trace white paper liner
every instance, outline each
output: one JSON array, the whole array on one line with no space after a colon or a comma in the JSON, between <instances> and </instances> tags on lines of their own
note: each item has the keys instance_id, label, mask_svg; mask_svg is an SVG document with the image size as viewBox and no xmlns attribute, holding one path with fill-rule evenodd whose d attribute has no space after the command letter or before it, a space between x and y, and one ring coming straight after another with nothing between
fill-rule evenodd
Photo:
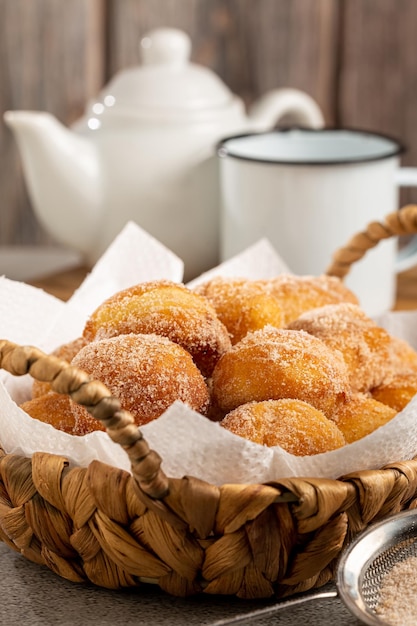
<instances>
[{"instance_id":1,"label":"white paper liner","mask_svg":"<svg viewBox=\"0 0 417 626\"><path fill-rule=\"evenodd\" d=\"M237 437L179 402L174 403L160 418L140 428L149 445L162 456L164 473L175 478L190 474L214 484L264 482L291 476L307 476L333 478L364 469L377 469L388 463L410 459L417 455L417 397L405 409L386 425L364 438L335 451L309 457L299 457L289 454L278 447L268 448ZM104 299L120 290L143 281L165 278L180 283L183 275L183 262L131 221L115 240L68 302L64 303L40 290L4 277L0 278L0 309L1 337L22 345L32 344L48 352L65 342L80 336L87 318ZM0 375L0 442L6 453L21 453L29 458L35 450L66 456L71 463L86 467L94 458L126 470L130 469L126 453L103 432L95 432L83 437L74 437L29 417L17 405L30 397L32 379L28 376L17 378L1 370ZM243 253L208 272L188 285L192 286L214 275L236 276L252 278L269 278L288 269L266 239L261 240ZM417 349L417 312L409 311L383 314L377 321L391 333L406 340Z\"/></svg>"}]
</instances>

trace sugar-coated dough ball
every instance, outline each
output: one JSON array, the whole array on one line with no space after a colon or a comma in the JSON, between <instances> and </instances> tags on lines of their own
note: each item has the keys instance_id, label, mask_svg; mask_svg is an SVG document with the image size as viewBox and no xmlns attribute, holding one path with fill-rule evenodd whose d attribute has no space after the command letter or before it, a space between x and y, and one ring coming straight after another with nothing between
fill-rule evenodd
<instances>
[{"instance_id":1,"label":"sugar-coated dough ball","mask_svg":"<svg viewBox=\"0 0 417 626\"><path fill-rule=\"evenodd\" d=\"M388 422L397 414L396 410L362 393L353 394L345 403L338 405L333 413L332 418L345 437L347 443L351 443L360 439L371 433Z\"/></svg>"},{"instance_id":2,"label":"sugar-coated dough ball","mask_svg":"<svg viewBox=\"0 0 417 626\"><path fill-rule=\"evenodd\" d=\"M21 404L21 408L29 415L33 418L51 425L57 429L72 435L81 436L97 430L105 430L101 422L90 415L86 409L74 403L69 396L50 391L42 396L36 397Z\"/></svg>"},{"instance_id":3,"label":"sugar-coated dough ball","mask_svg":"<svg viewBox=\"0 0 417 626\"><path fill-rule=\"evenodd\" d=\"M391 335L388 347L388 357L386 367L386 373L384 377L384 384L399 377L414 376L417 380L417 352L404 340Z\"/></svg>"},{"instance_id":4,"label":"sugar-coated dough ball","mask_svg":"<svg viewBox=\"0 0 417 626\"><path fill-rule=\"evenodd\" d=\"M79 351L72 361L73 365L87 372L91 377L104 383L112 394L120 400L123 409L130 411L138 425L142 425L160 416L176 399L187 404L193 409L204 414L208 408L209 396L207 385L201 373L186 350L165 337L153 334L132 334L134 333L91 342Z\"/></svg>"},{"instance_id":5,"label":"sugar-coated dough ball","mask_svg":"<svg viewBox=\"0 0 417 626\"><path fill-rule=\"evenodd\" d=\"M212 392L214 403L224 414L247 402L286 398L299 399L308 402L325 413L331 412L339 402L343 401L349 390L346 367L340 354L330 349L319 339L303 331L280 329L268 326L261 330L250 333L219 360L214 370L212 380Z\"/></svg>"},{"instance_id":6,"label":"sugar-coated dough ball","mask_svg":"<svg viewBox=\"0 0 417 626\"><path fill-rule=\"evenodd\" d=\"M227 329L218 318L216 312L207 299L193 292L183 285L168 281L161 280L142 283L118 292L101 304L86 322L83 334L88 341L107 338L123 334L157 334L166 337L185 348L192 356L195 362L205 376L209 376L220 356L230 348L231 344Z\"/></svg>"},{"instance_id":7,"label":"sugar-coated dough ball","mask_svg":"<svg viewBox=\"0 0 417 626\"><path fill-rule=\"evenodd\" d=\"M322 340L330 349L340 351L347 366L351 388L353 392L365 392L378 385L384 380L390 370L390 352L391 338L387 331L380 327L356 305L348 303L343 303L335 305L328 305L306 312L287 327L294 330L302 330Z\"/></svg>"},{"instance_id":8,"label":"sugar-coated dough ball","mask_svg":"<svg viewBox=\"0 0 417 626\"><path fill-rule=\"evenodd\" d=\"M276 327L284 327L284 316L282 306L278 301L263 285L256 281L242 278L216 277L195 287L195 292L206 297L215 309L218 316L229 332L233 345L241 340L248 332L258 330L269 324Z\"/></svg>"},{"instance_id":9,"label":"sugar-coated dough ball","mask_svg":"<svg viewBox=\"0 0 417 626\"><path fill-rule=\"evenodd\" d=\"M335 304L343 302L349 302L355 304L359 304L356 295L350 290L344 284L339 278L325 275L315 276L306 275L300 276L284 273L272 279L265 280L259 282L267 292L274 296L280 305L283 312L284 320L283 326L286 326L306 311L330 304Z\"/></svg>"},{"instance_id":10,"label":"sugar-coated dough ball","mask_svg":"<svg viewBox=\"0 0 417 626\"><path fill-rule=\"evenodd\" d=\"M398 412L405 408L410 401L417 393L417 377L415 371L411 374L406 374L391 378L385 382L371 390L371 394L374 399L394 409Z\"/></svg>"},{"instance_id":11,"label":"sugar-coated dough ball","mask_svg":"<svg viewBox=\"0 0 417 626\"><path fill-rule=\"evenodd\" d=\"M223 427L237 435L265 446L279 446L293 455L302 456L318 454L339 448L345 445L345 439L339 428L320 411L304 401L289 399L247 403L231 411L220 423Z\"/></svg>"}]
</instances>

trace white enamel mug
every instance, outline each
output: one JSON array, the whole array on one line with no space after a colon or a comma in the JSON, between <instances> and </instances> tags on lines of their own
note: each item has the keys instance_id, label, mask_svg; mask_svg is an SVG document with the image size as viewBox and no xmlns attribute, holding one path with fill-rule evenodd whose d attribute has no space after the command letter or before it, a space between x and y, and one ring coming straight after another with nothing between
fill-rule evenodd
<instances>
[{"instance_id":1,"label":"white enamel mug","mask_svg":"<svg viewBox=\"0 0 417 626\"><path fill-rule=\"evenodd\" d=\"M351 236L363 230L371 221L381 220L389 213L398 209L399 186L417 186L417 168L400 168L399 159L404 147L396 140L373 132L347 129L300 129L280 130L225 138L219 143L221 199L221 260L226 260L262 238L267 238L294 273L302 275L318 275L324 273L330 264L333 253L347 242ZM398 240L394 238L380 243L353 266L345 282L357 295L364 310L370 315L376 315L390 309L395 302L397 273L417 264L417 239L413 240L398 253Z\"/></svg>"}]
</instances>

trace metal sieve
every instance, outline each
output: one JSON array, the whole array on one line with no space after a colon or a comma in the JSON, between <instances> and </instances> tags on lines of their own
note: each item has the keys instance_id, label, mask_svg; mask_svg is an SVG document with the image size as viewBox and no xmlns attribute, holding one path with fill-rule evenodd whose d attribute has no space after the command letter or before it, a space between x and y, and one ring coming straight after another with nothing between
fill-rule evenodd
<instances>
[{"instance_id":1,"label":"metal sieve","mask_svg":"<svg viewBox=\"0 0 417 626\"><path fill-rule=\"evenodd\" d=\"M314 600L338 596L353 615L365 624L376 626L390 625L376 614L376 608L380 599L383 580L393 567L410 557L417 557L417 510L413 509L390 515L373 524L359 535L347 546L339 560L336 575L336 590L301 595L263 608L212 623L211 626L225 626L231 624L251 623L259 618L271 615L280 610Z\"/></svg>"}]
</instances>

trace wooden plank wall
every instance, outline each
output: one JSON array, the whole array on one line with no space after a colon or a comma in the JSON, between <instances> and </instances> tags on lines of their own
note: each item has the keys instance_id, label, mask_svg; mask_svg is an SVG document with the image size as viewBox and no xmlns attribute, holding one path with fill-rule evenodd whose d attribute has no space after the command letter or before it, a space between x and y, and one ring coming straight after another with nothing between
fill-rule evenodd
<instances>
[{"instance_id":1,"label":"wooden plank wall","mask_svg":"<svg viewBox=\"0 0 417 626\"><path fill-rule=\"evenodd\" d=\"M33 213L26 191L19 157L14 139L2 121L3 111L10 109L36 109L49 111L66 124L70 124L82 114L86 103L117 70L139 62L138 43L147 30L160 26L175 26L188 32L193 42L192 61L211 67L248 105L268 89L283 86L297 87L310 93L321 106L328 124L360 127L396 136L410 147L402 162L417 165L417 2L413 0L70 0L0 0L0 244L51 243ZM417 190L402 192L401 202L417 202Z\"/></svg>"}]
</instances>

